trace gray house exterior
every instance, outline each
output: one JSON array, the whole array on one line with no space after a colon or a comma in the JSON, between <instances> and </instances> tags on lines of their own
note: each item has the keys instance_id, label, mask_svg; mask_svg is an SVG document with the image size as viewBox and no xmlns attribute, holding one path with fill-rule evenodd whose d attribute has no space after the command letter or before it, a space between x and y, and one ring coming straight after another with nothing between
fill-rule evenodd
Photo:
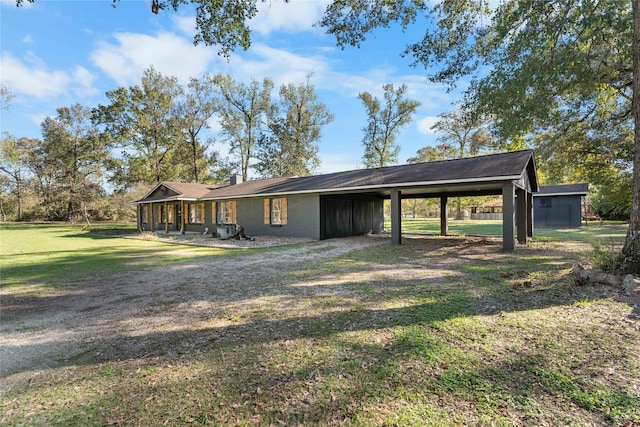
<instances>
[{"instance_id":1,"label":"gray house exterior","mask_svg":"<svg viewBox=\"0 0 640 427\"><path fill-rule=\"evenodd\" d=\"M391 199L391 239L394 244L401 244L401 199L406 198L439 198L441 205L441 234L446 235L448 231L446 211L449 197L481 195L502 195L504 208L503 231L503 249L512 252L517 242L523 244L533 236L533 210L532 193L539 190L532 150L521 151L460 159L340 172L306 177L282 177L243 182L236 176L229 185L190 184L175 182L161 182L141 199L134 202L138 210L138 228L142 231L174 231L223 232L226 226L237 224L243 226L247 235L263 235L305 237L318 240L371 233L382 233L384 225L384 199Z\"/></svg>"},{"instance_id":2,"label":"gray house exterior","mask_svg":"<svg viewBox=\"0 0 640 427\"><path fill-rule=\"evenodd\" d=\"M539 192L533 194L535 225L537 227L557 227L576 228L582 226L583 199L588 193L588 183L581 183L579 184L569 184L540 186Z\"/></svg>"}]
</instances>

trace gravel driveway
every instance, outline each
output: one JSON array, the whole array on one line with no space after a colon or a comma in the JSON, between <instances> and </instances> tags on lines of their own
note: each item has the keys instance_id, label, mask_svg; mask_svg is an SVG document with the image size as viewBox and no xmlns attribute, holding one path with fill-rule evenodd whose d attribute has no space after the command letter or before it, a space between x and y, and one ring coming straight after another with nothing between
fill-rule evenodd
<instances>
[{"instance_id":1,"label":"gravel driveway","mask_svg":"<svg viewBox=\"0 0 640 427\"><path fill-rule=\"evenodd\" d=\"M7 387L13 380L19 380L49 368L154 354L152 336L160 332L194 330L206 318L210 327L212 317L222 324L233 321L233 314L238 308L246 309L246 304L261 305L261 299L273 294L273 287L277 286L279 277L302 266L339 256L351 251L389 241L387 236L364 236L305 243L288 248L230 257L203 257L194 262L178 263L150 271L113 272L108 278L109 282L95 282L97 278L88 278L88 283L48 296L29 297L12 295L10 288L2 294L2 318L0 324L0 376L12 375L5 378L0 388ZM201 240L210 245L255 247L298 242L260 237L254 241L231 241L221 242L210 238Z\"/></svg>"}]
</instances>

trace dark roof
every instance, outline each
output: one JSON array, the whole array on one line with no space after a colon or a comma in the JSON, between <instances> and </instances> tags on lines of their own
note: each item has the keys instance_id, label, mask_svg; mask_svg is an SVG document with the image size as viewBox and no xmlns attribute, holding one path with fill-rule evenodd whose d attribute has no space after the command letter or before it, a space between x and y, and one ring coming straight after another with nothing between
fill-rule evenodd
<instances>
[{"instance_id":1,"label":"dark roof","mask_svg":"<svg viewBox=\"0 0 640 427\"><path fill-rule=\"evenodd\" d=\"M519 179L527 173L533 190L538 189L532 150L520 151L450 160L393 166L371 169L362 169L305 177L287 177L252 180L233 185L209 186L205 195L203 192L206 187L201 184L184 184L167 182L168 186L183 193L178 199L192 198L203 199L216 199L277 194L315 193L335 191L363 191L399 187L417 187L430 185L493 182ZM145 197L139 201L151 200Z\"/></svg>"},{"instance_id":2,"label":"dark roof","mask_svg":"<svg viewBox=\"0 0 640 427\"><path fill-rule=\"evenodd\" d=\"M240 184L223 186L211 191L205 198L217 198L253 195L316 192L331 190L362 189L408 185L433 184L438 183L510 179L517 179L522 175L533 158L532 150L523 151L443 161L401 165L371 169L363 169L304 177L275 178L263 180L248 181Z\"/></svg>"},{"instance_id":3,"label":"dark roof","mask_svg":"<svg viewBox=\"0 0 640 427\"><path fill-rule=\"evenodd\" d=\"M588 195L588 183L579 183L577 184L569 184L549 185L545 185L541 186L538 192L533 194L542 196L557 195Z\"/></svg>"}]
</instances>

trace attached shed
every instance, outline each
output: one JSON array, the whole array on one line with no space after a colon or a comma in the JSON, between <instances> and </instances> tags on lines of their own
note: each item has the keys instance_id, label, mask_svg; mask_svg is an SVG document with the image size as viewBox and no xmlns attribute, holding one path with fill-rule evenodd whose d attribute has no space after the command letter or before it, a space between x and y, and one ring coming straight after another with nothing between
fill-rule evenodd
<instances>
[{"instance_id":1,"label":"attached shed","mask_svg":"<svg viewBox=\"0 0 640 427\"><path fill-rule=\"evenodd\" d=\"M444 161L355 170L315 176L275 178L243 182L236 177L229 185L209 186L199 184L159 183L144 197L134 203L138 206L139 229L144 230L166 230L195 231L214 230L222 224L241 224L249 235L272 235L323 239L382 232L384 221L383 203L386 198L391 200L391 242L401 244L401 199L406 198L439 198L441 205L441 234L446 235L448 231L447 207L449 198L480 195L502 195L504 215L503 224L503 247L505 251L513 251L517 242L524 244L533 236L533 212L532 193L539 189L532 150L514 152Z\"/></svg>"},{"instance_id":2,"label":"attached shed","mask_svg":"<svg viewBox=\"0 0 640 427\"><path fill-rule=\"evenodd\" d=\"M534 215L536 227L557 227L576 228L582 226L583 199L588 193L588 183L580 183L578 184L569 184L541 186L539 191L533 194L534 198Z\"/></svg>"}]
</instances>

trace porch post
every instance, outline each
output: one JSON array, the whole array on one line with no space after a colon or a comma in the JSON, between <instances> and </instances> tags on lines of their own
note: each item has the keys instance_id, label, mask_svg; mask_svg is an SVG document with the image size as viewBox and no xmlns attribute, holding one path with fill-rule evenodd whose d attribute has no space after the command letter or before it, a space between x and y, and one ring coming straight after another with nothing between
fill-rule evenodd
<instances>
[{"instance_id":1,"label":"porch post","mask_svg":"<svg viewBox=\"0 0 640 427\"><path fill-rule=\"evenodd\" d=\"M154 216L153 203L151 203L149 204L150 216L150 230L151 232L155 232L155 221Z\"/></svg>"},{"instance_id":2,"label":"porch post","mask_svg":"<svg viewBox=\"0 0 640 427\"><path fill-rule=\"evenodd\" d=\"M448 236L448 196L440 196L440 232L441 236Z\"/></svg>"},{"instance_id":3,"label":"porch post","mask_svg":"<svg viewBox=\"0 0 640 427\"><path fill-rule=\"evenodd\" d=\"M402 236L401 227L401 192L398 190L392 190L390 195L391 203L391 243L399 245L401 244L401 234Z\"/></svg>"},{"instance_id":4,"label":"porch post","mask_svg":"<svg viewBox=\"0 0 640 427\"><path fill-rule=\"evenodd\" d=\"M183 199L180 203L181 203L180 210L181 208L181 212L180 219L181 217L180 232L181 234L185 234L185 215L187 214L185 211L185 204Z\"/></svg>"},{"instance_id":5,"label":"porch post","mask_svg":"<svg viewBox=\"0 0 640 427\"><path fill-rule=\"evenodd\" d=\"M168 234L169 232L169 227L168 216L169 218L168 205L166 200L164 203L165 222L165 233Z\"/></svg>"},{"instance_id":6,"label":"porch post","mask_svg":"<svg viewBox=\"0 0 640 427\"><path fill-rule=\"evenodd\" d=\"M136 209L137 215L136 213L137 221L137 228L138 232L142 232L143 231L142 226L141 209L141 205L139 203L137 206L136 204Z\"/></svg>"},{"instance_id":7,"label":"porch post","mask_svg":"<svg viewBox=\"0 0 640 427\"><path fill-rule=\"evenodd\" d=\"M523 244L527 243L527 228L528 223L527 219L528 215L527 198L527 194L526 190L516 189L517 201L517 239L518 243Z\"/></svg>"},{"instance_id":8,"label":"porch post","mask_svg":"<svg viewBox=\"0 0 640 427\"><path fill-rule=\"evenodd\" d=\"M515 240L514 236L515 224L515 205L514 201L515 195L515 190L513 182L509 182L504 184L502 189L503 207L503 252L513 252L515 249Z\"/></svg>"},{"instance_id":9,"label":"porch post","mask_svg":"<svg viewBox=\"0 0 640 427\"><path fill-rule=\"evenodd\" d=\"M534 236L534 214L533 199L533 195L531 192L527 192L527 230L527 237L532 240Z\"/></svg>"}]
</instances>

